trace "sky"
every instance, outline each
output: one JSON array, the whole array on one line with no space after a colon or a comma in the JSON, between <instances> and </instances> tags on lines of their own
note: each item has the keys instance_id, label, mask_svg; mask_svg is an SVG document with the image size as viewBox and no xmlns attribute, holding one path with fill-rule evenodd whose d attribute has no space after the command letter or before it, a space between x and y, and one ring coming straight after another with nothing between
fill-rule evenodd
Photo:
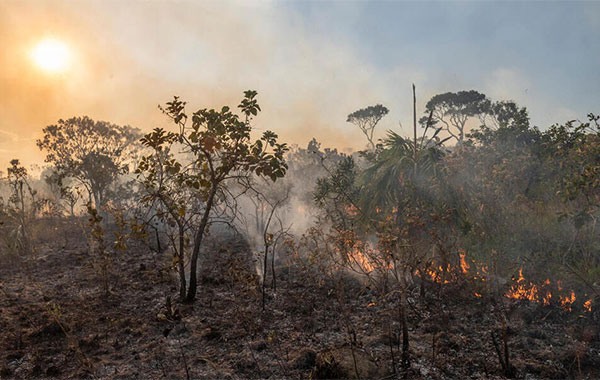
<instances>
[{"instance_id":1,"label":"sky","mask_svg":"<svg viewBox=\"0 0 600 380\"><path fill-rule=\"evenodd\" d=\"M156 127L173 128L157 108L177 95L187 101L189 110L238 104L245 89L256 89L263 112L254 120L257 131L272 129L286 142L305 146L314 136L324 145L347 151L365 148L366 141L357 129L346 121L347 114L378 102L389 108L391 113L381 121L377 137L382 137L387 129L408 135L412 121L411 84L416 84L419 114L430 97L443 92L475 89L495 100L513 100L529 109L532 123L542 129L572 119L584 119L588 112L600 112L600 2L501 2L297 1L50 1L4 0L0 4L0 169L6 167L10 159L17 158L29 165L43 162L43 155L34 144L44 127L70 117L86 115L94 119L135 126L146 132ZM47 72L32 59L32 52L40 41L51 39L62 42L68 49L67 65L59 71Z\"/></svg>"}]
</instances>

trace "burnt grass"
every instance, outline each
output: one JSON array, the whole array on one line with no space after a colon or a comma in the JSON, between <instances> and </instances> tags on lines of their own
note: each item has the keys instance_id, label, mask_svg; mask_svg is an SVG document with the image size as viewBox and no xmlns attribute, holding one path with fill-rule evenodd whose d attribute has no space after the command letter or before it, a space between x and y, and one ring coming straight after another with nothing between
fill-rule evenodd
<instances>
[{"instance_id":1,"label":"burnt grass","mask_svg":"<svg viewBox=\"0 0 600 380\"><path fill-rule=\"evenodd\" d=\"M169 267L172 260L167 253L156 253L140 245L114 254L110 276L111 294L104 295L99 275L88 252L85 237L64 247L42 244L29 256L0 260L0 378L124 379L305 378L355 378L357 369L361 378L472 379L506 378L491 337L493 332L502 346L502 331L499 309L503 308L508 318L506 331L511 369L510 377L527 379L600 378L600 345L598 328L593 315L566 313L557 308L503 299L502 305L494 304L489 298L472 296L477 285L466 281L444 285L427 283L423 297L418 286L408 295L408 320L411 366L406 373L399 366L400 348L397 299L381 299L356 276L341 276L336 283L300 266L282 264L278 267L277 292L269 289L264 312L257 278L250 268L228 264L203 275L196 302L190 305L179 303L177 295L177 281ZM216 250L222 256L235 256L234 247ZM392 354L396 363L395 372L392 366Z\"/></svg>"}]
</instances>

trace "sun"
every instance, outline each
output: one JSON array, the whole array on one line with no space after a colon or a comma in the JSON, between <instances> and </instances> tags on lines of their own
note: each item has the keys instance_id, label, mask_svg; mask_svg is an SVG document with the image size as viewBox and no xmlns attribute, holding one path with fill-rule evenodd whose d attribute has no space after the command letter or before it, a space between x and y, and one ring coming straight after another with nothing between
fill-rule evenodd
<instances>
[{"instance_id":1,"label":"sun","mask_svg":"<svg viewBox=\"0 0 600 380\"><path fill-rule=\"evenodd\" d=\"M60 40L48 38L40 41L35 46L32 51L31 54L32 59L37 66L45 71L56 73L64 71L69 66L70 52L68 46Z\"/></svg>"}]
</instances>

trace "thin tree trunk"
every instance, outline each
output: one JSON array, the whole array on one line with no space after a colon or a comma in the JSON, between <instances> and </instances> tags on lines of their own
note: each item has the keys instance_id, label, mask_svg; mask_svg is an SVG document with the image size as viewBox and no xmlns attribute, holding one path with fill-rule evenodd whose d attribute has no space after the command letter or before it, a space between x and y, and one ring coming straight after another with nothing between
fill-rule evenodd
<instances>
[{"instance_id":1,"label":"thin tree trunk","mask_svg":"<svg viewBox=\"0 0 600 380\"><path fill-rule=\"evenodd\" d=\"M186 297L185 302L191 303L195 300L197 289L197 263L200 249L212 207L216 193L218 184L216 183L212 185L206 205L206 208L198 230L196 233L194 241L194 248L192 254L190 266L190 276L188 292Z\"/></svg>"},{"instance_id":2,"label":"thin tree trunk","mask_svg":"<svg viewBox=\"0 0 600 380\"><path fill-rule=\"evenodd\" d=\"M158 253L162 253L162 249L160 241L160 237L159 233L158 228L154 227L155 231L155 236L157 243L157 249Z\"/></svg>"},{"instance_id":3,"label":"thin tree trunk","mask_svg":"<svg viewBox=\"0 0 600 380\"><path fill-rule=\"evenodd\" d=\"M272 277L272 288L275 293L276 291L276 281L275 262L275 246L274 244L272 251L271 261Z\"/></svg>"},{"instance_id":4,"label":"thin tree trunk","mask_svg":"<svg viewBox=\"0 0 600 380\"><path fill-rule=\"evenodd\" d=\"M178 258L178 263L180 282L180 298L183 300L186 296L186 288L185 267L184 262L185 254L184 250L185 246L184 239L184 230L183 225L179 225L179 251L177 252ZM158 231L157 234L157 238L159 250L160 252L160 243L158 239Z\"/></svg>"},{"instance_id":5,"label":"thin tree trunk","mask_svg":"<svg viewBox=\"0 0 600 380\"><path fill-rule=\"evenodd\" d=\"M415 169L416 169L417 155L417 131L416 110L416 89L414 84L412 85L413 93L413 129L414 135L413 148Z\"/></svg>"},{"instance_id":6,"label":"thin tree trunk","mask_svg":"<svg viewBox=\"0 0 600 380\"><path fill-rule=\"evenodd\" d=\"M400 311L402 334L402 350L401 359L403 370L406 371L410 368L409 341L408 330L407 326L406 315L407 307L406 293L406 289L403 289L403 291L401 294L401 300Z\"/></svg>"},{"instance_id":7,"label":"thin tree trunk","mask_svg":"<svg viewBox=\"0 0 600 380\"><path fill-rule=\"evenodd\" d=\"M268 255L269 245L265 244L264 260L263 265L263 269L262 290L262 309L265 310L266 287L267 266L268 260Z\"/></svg>"},{"instance_id":8,"label":"thin tree trunk","mask_svg":"<svg viewBox=\"0 0 600 380\"><path fill-rule=\"evenodd\" d=\"M23 240L22 238L22 243L25 253L29 253L30 246L29 245L29 238L26 223L27 225L26 216L25 204L23 188L23 184L22 181L19 185L19 194L21 206L20 214L20 219L21 229Z\"/></svg>"}]
</instances>

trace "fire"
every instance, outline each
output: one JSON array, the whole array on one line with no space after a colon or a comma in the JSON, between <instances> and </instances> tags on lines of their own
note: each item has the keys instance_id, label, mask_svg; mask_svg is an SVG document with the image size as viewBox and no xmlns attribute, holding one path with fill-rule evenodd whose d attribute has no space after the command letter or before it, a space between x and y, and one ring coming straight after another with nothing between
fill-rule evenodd
<instances>
[{"instance_id":1,"label":"fire","mask_svg":"<svg viewBox=\"0 0 600 380\"><path fill-rule=\"evenodd\" d=\"M550 306L553 295L550 290L550 280L548 279L539 287L532 283L525 280L521 269L520 268L518 278L505 295L506 298L515 299L526 300L537 303L541 303L545 306ZM565 311L571 312L576 299L575 291L571 290L569 294L565 296L560 294L558 296L558 300L562 309ZM584 312L591 311L591 299L583 303ZM557 289L559 293L563 292L562 282L559 280L557 283Z\"/></svg>"},{"instance_id":2,"label":"fire","mask_svg":"<svg viewBox=\"0 0 600 380\"><path fill-rule=\"evenodd\" d=\"M560 299L561 305L564 310L570 312L572 309L572 305L576 299L574 291L571 291L571 292L570 296L564 297L561 296Z\"/></svg>"},{"instance_id":3,"label":"fire","mask_svg":"<svg viewBox=\"0 0 600 380\"><path fill-rule=\"evenodd\" d=\"M552 296L550 290L546 290L546 292L545 296L542 297L543 305L545 306L549 306ZM549 287L550 283L550 281L551 280L547 279L544 284L545 287Z\"/></svg>"},{"instance_id":4,"label":"fire","mask_svg":"<svg viewBox=\"0 0 600 380\"><path fill-rule=\"evenodd\" d=\"M358 215L358 209L353 205L349 205L345 207L345 209L346 213L351 216L355 216Z\"/></svg>"},{"instance_id":5,"label":"fire","mask_svg":"<svg viewBox=\"0 0 600 380\"><path fill-rule=\"evenodd\" d=\"M367 256L363 254L360 250L354 249L348 254L348 258L355 263L367 273L371 272L376 269Z\"/></svg>"},{"instance_id":6,"label":"fire","mask_svg":"<svg viewBox=\"0 0 600 380\"><path fill-rule=\"evenodd\" d=\"M554 298L564 311L571 312L577 297L572 289L566 296L563 290L563 283L559 280L556 285L557 294L552 295L550 279L546 279L542 284L537 285L525 279L522 268L519 268L517 279L513 278L513 282L508 291L503 295L508 299L525 300L546 306L550 306ZM431 265L424 269L416 270L415 275L439 284L447 284L459 279L462 275L477 281L486 282L489 270L487 266L474 263L469 264L465 251L459 251L459 262L456 266L447 264L445 268L441 265ZM392 264L378 262L377 256L373 255L375 248L371 246L349 241L350 248L347 255L348 261L365 273L369 273L377 269L392 269ZM585 313L591 311L593 299L589 299L582 304ZM475 297L482 298L482 293L474 292Z\"/></svg>"},{"instance_id":7,"label":"fire","mask_svg":"<svg viewBox=\"0 0 600 380\"><path fill-rule=\"evenodd\" d=\"M465 253L461 253L459 254L460 258L460 265L462 273L467 274L470 268L470 267L468 263L466 262L465 255L466 257Z\"/></svg>"},{"instance_id":8,"label":"fire","mask_svg":"<svg viewBox=\"0 0 600 380\"><path fill-rule=\"evenodd\" d=\"M511 288L505 295L507 298L527 300L535 302L539 302L538 293L538 287L531 283L526 282L523 276L522 269L519 269L519 277L516 282Z\"/></svg>"},{"instance_id":9,"label":"fire","mask_svg":"<svg viewBox=\"0 0 600 380\"><path fill-rule=\"evenodd\" d=\"M437 268L429 268L424 271L424 277L425 277L434 282L439 283L447 284L451 282L448 277L451 271L450 265L447 266L446 271L446 275L442 282L444 271L443 267L441 265ZM417 271L415 274L420 275L421 272Z\"/></svg>"}]
</instances>

